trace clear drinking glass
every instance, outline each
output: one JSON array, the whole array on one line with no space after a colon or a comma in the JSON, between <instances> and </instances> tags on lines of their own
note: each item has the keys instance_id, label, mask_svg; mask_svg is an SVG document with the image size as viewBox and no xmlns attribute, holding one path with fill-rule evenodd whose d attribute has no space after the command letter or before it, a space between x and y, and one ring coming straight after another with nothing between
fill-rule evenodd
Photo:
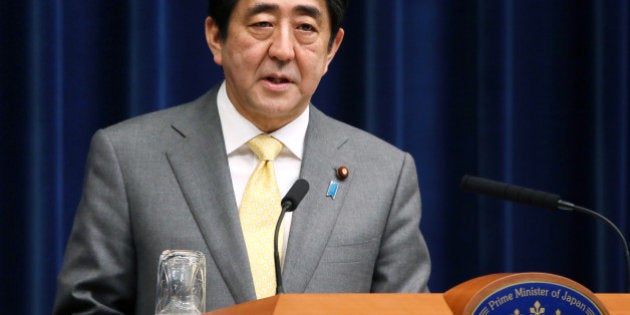
<instances>
[{"instance_id":1,"label":"clear drinking glass","mask_svg":"<svg viewBox=\"0 0 630 315\"><path fill-rule=\"evenodd\" d=\"M159 259L157 278L156 299L156 308L155 313L160 315L173 314L201 314L205 312L206 265L205 256L200 251L180 250L165 250L161 255Z\"/></svg>"}]
</instances>

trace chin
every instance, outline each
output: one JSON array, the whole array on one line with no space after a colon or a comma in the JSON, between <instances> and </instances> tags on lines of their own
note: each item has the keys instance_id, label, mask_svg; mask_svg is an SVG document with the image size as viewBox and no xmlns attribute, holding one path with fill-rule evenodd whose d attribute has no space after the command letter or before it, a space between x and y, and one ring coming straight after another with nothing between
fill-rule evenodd
<instances>
[{"instance_id":1,"label":"chin","mask_svg":"<svg viewBox=\"0 0 630 315\"><path fill-rule=\"evenodd\" d=\"M270 100L259 106L260 113L268 115L270 117L281 117L301 112L305 107L295 102L286 102L286 100L276 101L278 100Z\"/></svg>"}]
</instances>

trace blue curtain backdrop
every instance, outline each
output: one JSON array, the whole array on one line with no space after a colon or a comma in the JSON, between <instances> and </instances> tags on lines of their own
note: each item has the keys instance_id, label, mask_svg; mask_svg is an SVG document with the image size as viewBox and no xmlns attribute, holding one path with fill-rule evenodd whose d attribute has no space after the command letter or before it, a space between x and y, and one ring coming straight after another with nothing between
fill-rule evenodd
<instances>
[{"instance_id":1,"label":"blue curtain backdrop","mask_svg":"<svg viewBox=\"0 0 630 315\"><path fill-rule=\"evenodd\" d=\"M313 102L330 115L371 132L412 153L417 162L424 207L422 227L431 250L434 267L430 287L440 293L468 279L489 273L535 271L554 273L574 279L596 292L618 292L626 290L623 250L616 236L603 224L583 215L534 209L461 192L457 186L462 175L473 174L561 194L564 199L596 210L613 220L627 237L630 231L629 200L630 163L629 3L623 0L554 0L386 1L352 1L345 25L346 38ZM221 70L213 63L203 37L206 0L56 1L0 1L0 157L2 165L0 188L0 283L2 312L17 314L50 314L57 275L80 194L89 139L96 130L129 117L164 108L195 98L221 79Z\"/></svg>"}]
</instances>

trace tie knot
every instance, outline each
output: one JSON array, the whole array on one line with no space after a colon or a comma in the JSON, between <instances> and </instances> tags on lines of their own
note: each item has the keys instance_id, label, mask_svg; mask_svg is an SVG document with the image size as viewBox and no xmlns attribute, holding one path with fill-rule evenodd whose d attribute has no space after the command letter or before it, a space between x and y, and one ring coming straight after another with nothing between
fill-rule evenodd
<instances>
[{"instance_id":1,"label":"tie knot","mask_svg":"<svg viewBox=\"0 0 630 315\"><path fill-rule=\"evenodd\" d=\"M260 160L269 161L275 159L282 149L283 145L281 142L270 136L266 134L262 134L252 139L247 143L250 148L258 158Z\"/></svg>"}]
</instances>

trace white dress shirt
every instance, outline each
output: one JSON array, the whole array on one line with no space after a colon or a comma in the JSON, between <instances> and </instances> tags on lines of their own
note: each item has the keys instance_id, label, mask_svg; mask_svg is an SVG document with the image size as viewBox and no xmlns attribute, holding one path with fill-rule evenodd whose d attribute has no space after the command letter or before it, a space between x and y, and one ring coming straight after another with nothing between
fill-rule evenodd
<instances>
[{"instance_id":1,"label":"white dress shirt","mask_svg":"<svg viewBox=\"0 0 630 315\"><path fill-rule=\"evenodd\" d=\"M237 205L239 209L245 188L250 176L258 163L258 159L247 145L248 141L264 132L260 130L252 123L241 115L234 107L227 94L225 80L219 89L217 97L218 108L229 165L231 177ZM290 123L270 135L284 144L283 149L274 161L274 167L281 196L284 196L299 177L303 153L304 141L309 119L309 107L303 113ZM286 213L284 219L283 247L281 257L284 258L289 235L292 213Z\"/></svg>"}]
</instances>

